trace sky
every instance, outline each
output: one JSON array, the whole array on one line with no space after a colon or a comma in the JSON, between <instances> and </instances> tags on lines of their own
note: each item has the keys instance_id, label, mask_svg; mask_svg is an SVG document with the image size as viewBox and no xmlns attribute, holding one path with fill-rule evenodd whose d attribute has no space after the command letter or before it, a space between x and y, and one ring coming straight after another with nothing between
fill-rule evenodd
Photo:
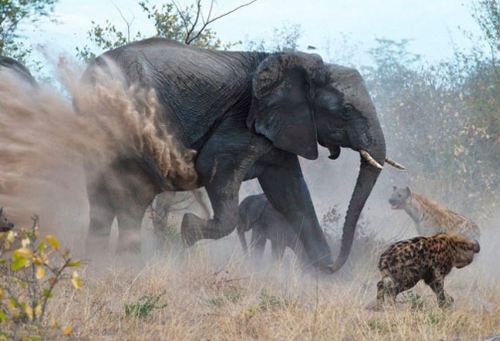
<instances>
[{"instance_id":1,"label":"sky","mask_svg":"<svg viewBox=\"0 0 500 341\"><path fill-rule=\"evenodd\" d=\"M300 48L305 49L309 44L318 47L317 52L323 55L327 54L326 45L331 44L330 54L343 53L336 49L342 34L347 34L347 39L359 45L359 51L365 51L374 46L375 38L386 38L395 40L410 39L410 50L423 56L426 61L435 62L452 55L454 45L460 47L467 47L468 43L458 27L473 32L478 32L478 28L470 14L470 1L463 0L286 0L258 0L254 3L216 22L212 25L223 41L235 41L253 39L272 39L273 28L296 24L300 25L302 33ZM125 26L118 12L117 7L132 24L132 32L139 30L148 35L153 33L152 26L145 17L137 4L138 0L60 0L55 9L55 16L57 23L44 21L37 27L24 27L26 37L32 43L43 46L51 52L75 55L75 46L83 46L87 42L86 33L91 28L91 20L101 24L109 20L124 30ZM216 0L214 11L217 15L246 2L246 0ZM367 55L360 52L360 61L367 61ZM191 4L189 0L178 0L179 4ZM207 9L210 0L204 0ZM149 0L153 3L162 3L162 1Z\"/></svg>"}]
</instances>

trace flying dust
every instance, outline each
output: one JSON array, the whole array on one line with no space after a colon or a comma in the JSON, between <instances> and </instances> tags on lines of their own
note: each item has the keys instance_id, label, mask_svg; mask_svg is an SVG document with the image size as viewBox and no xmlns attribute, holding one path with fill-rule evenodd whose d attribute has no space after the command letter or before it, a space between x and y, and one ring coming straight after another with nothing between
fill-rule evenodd
<instances>
[{"instance_id":1,"label":"flying dust","mask_svg":"<svg viewBox=\"0 0 500 341\"><path fill-rule=\"evenodd\" d=\"M92 69L92 77L83 77L77 68L61 59L57 67L59 80L72 98L73 102L50 86L44 85L35 88L19 79L11 70L3 69L0 73L0 204L4 206L8 216L19 225L27 224L32 214L39 214L44 226L67 224L85 213L85 195L83 164L86 170L85 177L98 176L119 157L140 158L147 154L153 161L152 166L165 182L161 185L166 189L176 187L191 189L197 180L192 160L195 152L182 148L168 129L166 122L161 121L154 91L127 84L119 69L108 61L106 69L97 67Z\"/></svg>"}]
</instances>

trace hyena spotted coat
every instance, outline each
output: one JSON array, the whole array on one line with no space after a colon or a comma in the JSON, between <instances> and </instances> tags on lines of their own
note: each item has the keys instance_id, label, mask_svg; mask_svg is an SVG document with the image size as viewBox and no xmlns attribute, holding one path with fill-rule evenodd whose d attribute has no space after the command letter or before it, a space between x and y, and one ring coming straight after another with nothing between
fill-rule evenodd
<instances>
[{"instance_id":1,"label":"hyena spotted coat","mask_svg":"<svg viewBox=\"0 0 500 341\"><path fill-rule=\"evenodd\" d=\"M412 219L415 223L418 234L425 236L441 232L446 233L454 233L461 234L472 239L479 240L480 234L478 225L468 218L441 206L436 202L427 198L421 194L411 191L409 187L401 188L394 186L392 194L389 201L393 209L403 209Z\"/></svg>"},{"instance_id":2,"label":"hyena spotted coat","mask_svg":"<svg viewBox=\"0 0 500 341\"><path fill-rule=\"evenodd\" d=\"M444 307L453 303L453 298L445 293L444 286L444 279L451 271L453 267L462 268L468 265L473 261L474 255L480 251L480 246L478 242L459 234L452 234L441 233L430 236L424 237L423 236L397 242L388 247L380 257L378 265L382 278L377 285L377 303L376 307L380 307L388 295L394 301L398 294L413 287L422 279L431 288L436 295L439 306Z\"/></svg>"}]
</instances>

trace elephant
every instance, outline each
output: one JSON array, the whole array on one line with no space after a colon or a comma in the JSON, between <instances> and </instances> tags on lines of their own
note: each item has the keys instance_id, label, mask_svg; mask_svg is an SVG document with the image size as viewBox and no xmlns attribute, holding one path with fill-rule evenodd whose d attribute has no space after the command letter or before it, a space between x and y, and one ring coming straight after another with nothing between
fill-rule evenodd
<instances>
[{"instance_id":1,"label":"elephant","mask_svg":"<svg viewBox=\"0 0 500 341\"><path fill-rule=\"evenodd\" d=\"M290 247L302 264L306 259L303 248L297 234L290 226L288 222L282 214L273 208L263 193L256 195L248 196L239 204L239 219L237 227L238 236L240 240L244 252L248 253L248 248L245 236L245 232L252 230L251 246L255 255L261 258L264 251L267 240L271 240L273 260L277 261L282 260L286 247Z\"/></svg>"},{"instance_id":2,"label":"elephant","mask_svg":"<svg viewBox=\"0 0 500 341\"><path fill-rule=\"evenodd\" d=\"M153 230L158 243L158 248L162 248L167 241L169 225L169 216L172 212L172 210L184 210L190 208L196 202L200 207L206 217L210 217L210 212L207 206L201 189L190 191L188 196L180 197L177 192L166 191L157 195L151 207L152 215ZM177 206L183 206L178 209ZM194 201L191 200L192 197Z\"/></svg>"},{"instance_id":3,"label":"elephant","mask_svg":"<svg viewBox=\"0 0 500 341\"><path fill-rule=\"evenodd\" d=\"M241 182L256 178L273 207L283 215L300 239L311 265L324 272L331 273L341 268L348 258L357 221L385 162L398 165L386 157L385 139L376 110L360 74L356 69L323 62L319 55L300 52L283 52L277 53L221 51L198 48L163 38L150 38L113 49L96 58L87 68L82 79L93 80L96 72L109 70L111 64L120 70L127 83L154 90L157 98L160 116L157 123L157 129L168 126L181 146L195 151L194 164L197 174L196 187L205 187L214 213L212 219L203 219L192 213L185 213L181 225L181 235L187 248L202 239L219 239L233 232L238 222L238 199ZM171 182L158 172L158 168L148 155L120 155L114 160L112 169L87 182L90 221L87 248L105 248L113 219L117 216L119 229L118 247L140 250L140 240L128 237L137 234L146 209L157 194L166 190L192 190ZM340 253L335 263L318 220L299 162L299 156L311 160L318 159L318 144L329 149L331 159L337 159L343 146L360 153L360 169L347 211ZM109 184L111 180L122 185L119 191ZM125 246L130 239L135 242Z\"/></svg>"},{"instance_id":4,"label":"elephant","mask_svg":"<svg viewBox=\"0 0 500 341\"><path fill-rule=\"evenodd\" d=\"M33 86L35 86L38 84L28 69L21 63L9 57L0 56L0 70L3 68L7 68L14 71L20 78L28 83Z\"/></svg>"}]
</instances>

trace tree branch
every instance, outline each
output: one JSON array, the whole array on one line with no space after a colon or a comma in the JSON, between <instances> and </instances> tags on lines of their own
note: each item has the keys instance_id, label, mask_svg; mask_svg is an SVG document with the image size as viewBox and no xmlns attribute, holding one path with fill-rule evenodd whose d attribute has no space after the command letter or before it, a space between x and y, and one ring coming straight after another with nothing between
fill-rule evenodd
<instances>
[{"instance_id":1,"label":"tree branch","mask_svg":"<svg viewBox=\"0 0 500 341\"><path fill-rule=\"evenodd\" d=\"M202 33L207 27L209 25L218 20L235 12L240 9L248 6L252 4L258 0L253 0L251 1L243 4L229 11L217 16L214 18L210 18L212 10L213 5L213 1L212 0L211 5L207 19L203 24L196 34L188 39L184 42L188 45L192 43L194 41L199 38Z\"/></svg>"},{"instance_id":2,"label":"tree branch","mask_svg":"<svg viewBox=\"0 0 500 341\"><path fill-rule=\"evenodd\" d=\"M197 9L196 16L194 23L193 22L190 29L187 33L185 38L185 42L186 44L190 37L196 27L198 23L199 18L201 13L201 0L197 0L196 5L197 5ZM213 4L213 0L212 0L211 4Z\"/></svg>"},{"instance_id":3,"label":"tree branch","mask_svg":"<svg viewBox=\"0 0 500 341\"><path fill-rule=\"evenodd\" d=\"M189 29L189 24L187 19L184 15L180 8L177 4L176 1L172 0L172 3L176 9L177 13L180 17L183 22L184 27L186 32L186 36L188 35Z\"/></svg>"},{"instance_id":4,"label":"tree branch","mask_svg":"<svg viewBox=\"0 0 500 341\"><path fill-rule=\"evenodd\" d=\"M131 27L135 18L134 16L130 22L128 19L127 20L120 9L117 5L113 3L113 5L118 12L120 16L126 25L127 31L127 43L129 43L131 41L130 37L130 33Z\"/></svg>"}]
</instances>

